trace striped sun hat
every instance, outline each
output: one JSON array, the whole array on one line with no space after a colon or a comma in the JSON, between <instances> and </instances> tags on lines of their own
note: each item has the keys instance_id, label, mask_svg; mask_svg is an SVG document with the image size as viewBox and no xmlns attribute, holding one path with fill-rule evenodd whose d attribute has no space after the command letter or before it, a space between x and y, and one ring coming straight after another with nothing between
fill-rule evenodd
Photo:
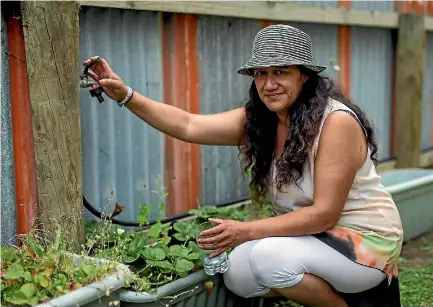
<instances>
[{"instance_id":1,"label":"striped sun hat","mask_svg":"<svg viewBox=\"0 0 433 307\"><path fill-rule=\"evenodd\" d=\"M273 66L278 66L301 65L317 73L319 73L326 69L326 66L319 66L314 64L312 53L312 44L310 36L304 32L296 28L286 25L279 24L269 26L260 30L254 40L251 59L244 65L236 71L238 74L252 76L254 68L261 68Z\"/></svg>"}]
</instances>

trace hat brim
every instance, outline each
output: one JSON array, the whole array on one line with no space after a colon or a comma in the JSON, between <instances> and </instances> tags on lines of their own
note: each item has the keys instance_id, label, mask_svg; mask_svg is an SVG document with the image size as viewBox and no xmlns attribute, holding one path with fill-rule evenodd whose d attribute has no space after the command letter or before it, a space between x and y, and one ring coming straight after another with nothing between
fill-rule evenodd
<instances>
[{"instance_id":1,"label":"hat brim","mask_svg":"<svg viewBox=\"0 0 433 307\"><path fill-rule=\"evenodd\" d=\"M265 68L275 66L279 67L284 66L297 65L301 65L314 72L319 73L325 70L327 66L322 66L309 64L302 61L295 60L291 59L277 58L261 58L253 56L248 62L237 70L237 73L241 75L254 76L254 69L261 68Z\"/></svg>"}]
</instances>

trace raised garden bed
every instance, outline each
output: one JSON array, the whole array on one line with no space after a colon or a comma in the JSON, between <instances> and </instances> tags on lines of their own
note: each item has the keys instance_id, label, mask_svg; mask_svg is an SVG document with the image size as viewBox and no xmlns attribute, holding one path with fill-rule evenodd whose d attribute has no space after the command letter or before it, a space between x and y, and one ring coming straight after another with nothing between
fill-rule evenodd
<instances>
[{"instance_id":1,"label":"raised garden bed","mask_svg":"<svg viewBox=\"0 0 433 307\"><path fill-rule=\"evenodd\" d=\"M382 178L383 183L386 188L392 195L401 216L404 232L404 242L408 241L416 237L433 229L433 170L429 169L418 169L410 168L408 169L396 169L383 172L379 174Z\"/></svg>"},{"instance_id":2,"label":"raised garden bed","mask_svg":"<svg viewBox=\"0 0 433 307\"><path fill-rule=\"evenodd\" d=\"M89 307L115 305L120 303L118 290L128 285L128 279L132 274L128 267L117 262L104 259L96 259L83 254L78 255L70 252L66 248L60 231L58 229L53 242L37 233L32 233L20 235L16 246L1 247L1 268L0 272L1 282L0 290L1 294L1 306L26 306L49 307L85 306Z\"/></svg>"},{"instance_id":3,"label":"raised garden bed","mask_svg":"<svg viewBox=\"0 0 433 307\"><path fill-rule=\"evenodd\" d=\"M49 301L38 305L35 307L73 307L77 306L84 307L111 306L119 305L120 301L120 290L127 285L127 278L131 273L127 266L120 264L116 264L118 267L117 271L101 280L94 282L83 287L60 296ZM75 254L71 254L74 265L78 267L84 262L89 265L98 266L103 265L107 265L108 261L101 259L97 259L89 257L84 258Z\"/></svg>"},{"instance_id":4,"label":"raised garden bed","mask_svg":"<svg viewBox=\"0 0 433 307\"><path fill-rule=\"evenodd\" d=\"M239 306L252 307L259 307L263 305L263 299L245 299L235 295L224 286L223 280L220 274L208 276L202 269L185 277L172 282L158 288L155 293L138 292L123 290L120 294L120 299L122 303L122 307L152 307L169 306L180 307L195 306L218 307L235 307Z\"/></svg>"},{"instance_id":5,"label":"raised garden bed","mask_svg":"<svg viewBox=\"0 0 433 307\"><path fill-rule=\"evenodd\" d=\"M125 231L116 225L108 225L104 228L104 223L89 222L86 227L91 248L99 251L93 256L111 259L115 258L128 266L133 274L132 283L121 291L120 299L122 307L135 305L142 306L207 306L211 307L224 306L261 306L260 299L252 299L246 300L235 295L226 289L221 275L208 276L202 269L202 259L201 255L204 251L199 248L195 241L196 237L197 227L211 217L229 218L239 220L246 220L247 212L236 207L219 208L211 206L206 206L199 209L191 210L192 217L163 225L160 220L149 225L148 216L151 206L141 206L140 213L136 220L140 222L141 229L133 229ZM95 235L105 239L105 243L95 242L90 242Z\"/></svg>"}]
</instances>

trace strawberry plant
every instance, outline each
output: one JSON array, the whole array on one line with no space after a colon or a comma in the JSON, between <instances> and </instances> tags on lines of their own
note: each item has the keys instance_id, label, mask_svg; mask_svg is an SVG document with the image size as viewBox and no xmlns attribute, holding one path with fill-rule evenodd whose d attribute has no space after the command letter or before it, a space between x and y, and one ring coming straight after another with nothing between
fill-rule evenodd
<instances>
[{"instance_id":1,"label":"strawberry plant","mask_svg":"<svg viewBox=\"0 0 433 307\"><path fill-rule=\"evenodd\" d=\"M71 256L66 251L60 230L57 230L54 240L50 242L33 232L20 237L20 243L18 247L1 247L1 284L0 288L1 296L1 305L15 305L30 306L47 301L51 299L79 288L104 277L115 270L114 266L108 265L98 265L86 263L84 259L80 266L75 266Z\"/></svg>"},{"instance_id":2,"label":"strawberry plant","mask_svg":"<svg viewBox=\"0 0 433 307\"><path fill-rule=\"evenodd\" d=\"M213 206L204 206L199 209L189 210L193 218L187 221L178 221L171 224L162 224L162 217L152 224L148 221L153 206L145 204L141 206L137 219L141 229L125 231L117 225L109 224L109 220L101 222L92 221L87 223L88 250L94 251L93 256L111 259L127 264L135 274L133 281L130 285L130 289L136 291L145 291L150 293L165 284L186 276L202 268L201 256L203 252L196 243L196 227L211 217L236 219L242 221L246 219L247 213L233 208L221 208ZM100 237L98 241L94 239ZM106 235L97 235L102 233Z\"/></svg>"}]
</instances>

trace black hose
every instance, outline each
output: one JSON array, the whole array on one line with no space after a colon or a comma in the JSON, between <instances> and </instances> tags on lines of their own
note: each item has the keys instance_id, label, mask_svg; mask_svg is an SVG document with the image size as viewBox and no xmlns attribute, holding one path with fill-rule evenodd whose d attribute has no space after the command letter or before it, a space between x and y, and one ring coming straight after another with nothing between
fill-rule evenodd
<instances>
[{"instance_id":1,"label":"black hose","mask_svg":"<svg viewBox=\"0 0 433 307\"><path fill-rule=\"evenodd\" d=\"M96 209L93 205L91 205L89 201L83 196L83 203L85 208L92 214L100 219L102 219L102 213ZM131 227L138 227L140 226L138 222L134 221L130 221L120 220L112 216L111 220L113 224L114 224ZM188 213L184 213L179 215L168 217L162 220L161 223L165 224L166 223L170 223L180 219L192 216L192 215ZM228 206L234 203L235 202L233 202L228 203L217 206L219 207L223 207ZM156 223L158 221L150 221L148 225L149 226ZM248 199L241 199L243 200L235 201L237 202L244 201Z\"/></svg>"}]
</instances>

